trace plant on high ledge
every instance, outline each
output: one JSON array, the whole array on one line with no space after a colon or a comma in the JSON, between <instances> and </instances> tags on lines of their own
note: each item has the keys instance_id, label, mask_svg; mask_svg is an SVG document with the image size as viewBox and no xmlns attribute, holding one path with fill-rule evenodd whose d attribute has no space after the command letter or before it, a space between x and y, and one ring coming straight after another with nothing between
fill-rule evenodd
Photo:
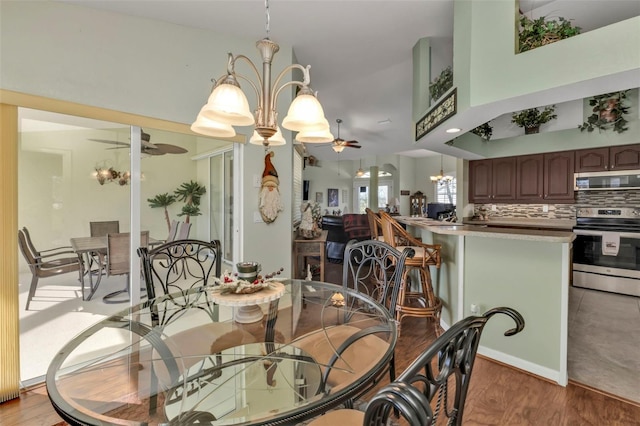
<instances>
[{"instance_id":1,"label":"plant on high ledge","mask_svg":"<svg viewBox=\"0 0 640 426\"><path fill-rule=\"evenodd\" d=\"M436 101L453 86L453 75L452 68L449 66L442 71L439 76L432 81L429 85L429 92L431 97L434 102Z\"/></svg>"},{"instance_id":2,"label":"plant on high ledge","mask_svg":"<svg viewBox=\"0 0 640 426\"><path fill-rule=\"evenodd\" d=\"M541 112L539 108L526 109L516 113L512 113L512 119L511 121L521 127L525 127L525 134L533 134L539 132L539 126L552 120L557 118L557 114L554 114L555 109L555 105L545 106Z\"/></svg>"},{"instance_id":3,"label":"plant on high ledge","mask_svg":"<svg viewBox=\"0 0 640 426\"><path fill-rule=\"evenodd\" d=\"M488 141L491 139L493 127L490 124L490 122L487 122L483 124L479 126L478 126L470 131L471 133L475 134L481 138L486 141Z\"/></svg>"},{"instance_id":4,"label":"plant on high ledge","mask_svg":"<svg viewBox=\"0 0 640 426\"><path fill-rule=\"evenodd\" d=\"M518 52L521 53L545 45L580 34L581 28L573 26L570 21L562 17L557 20L547 20L544 16L533 20L522 14L519 20L520 27L518 41L519 39Z\"/></svg>"},{"instance_id":5,"label":"plant on high ledge","mask_svg":"<svg viewBox=\"0 0 640 426\"><path fill-rule=\"evenodd\" d=\"M586 130L591 133L596 128L600 130L612 129L619 134L629 129L625 125L629 122L622 116L629 113L629 106L625 104L627 91L620 91L594 96L589 101L589 105L593 107L593 114L588 117L586 122L578 126L581 131Z\"/></svg>"}]
</instances>

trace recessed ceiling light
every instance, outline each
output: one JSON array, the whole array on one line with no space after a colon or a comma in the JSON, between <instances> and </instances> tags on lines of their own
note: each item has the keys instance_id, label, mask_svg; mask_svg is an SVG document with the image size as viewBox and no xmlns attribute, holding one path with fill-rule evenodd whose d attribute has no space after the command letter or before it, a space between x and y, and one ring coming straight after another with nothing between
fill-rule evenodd
<instances>
[{"instance_id":1,"label":"recessed ceiling light","mask_svg":"<svg viewBox=\"0 0 640 426\"><path fill-rule=\"evenodd\" d=\"M380 120L376 123L381 124L387 124L391 123L391 120L387 118L388 119Z\"/></svg>"},{"instance_id":2,"label":"recessed ceiling light","mask_svg":"<svg viewBox=\"0 0 640 426\"><path fill-rule=\"evenodd\" d=\"M459 128L451 128L446 130L446 133L457 133L461 131L461 129Z\"/></svg>"}]
</instances>

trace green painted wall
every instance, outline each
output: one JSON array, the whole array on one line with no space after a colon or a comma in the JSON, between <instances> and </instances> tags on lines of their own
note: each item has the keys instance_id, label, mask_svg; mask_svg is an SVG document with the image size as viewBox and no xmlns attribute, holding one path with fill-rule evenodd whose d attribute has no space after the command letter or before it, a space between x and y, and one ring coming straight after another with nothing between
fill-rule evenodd
<instances>
[{"instance_id":1,"label":"green painted wall","mask_svg":"<svg viewBox=\"0 0 640 426\"><path fill-rule=\"evenodd\" d=\"M464 316L470 315L470 305L474 303L479 304L481 313L493 307L507 306L515 309L521 313L526 323L524 331L515 336L507 338L503 336L504 331L513 327L513 321L507 318L496 318L489 322L482 337L481 345L556 371L560 369L560 347L562 257L563 244L521 240L500 239L465 236L465 255L464 263L465 273Z\"/></svg>"}]
</instances>

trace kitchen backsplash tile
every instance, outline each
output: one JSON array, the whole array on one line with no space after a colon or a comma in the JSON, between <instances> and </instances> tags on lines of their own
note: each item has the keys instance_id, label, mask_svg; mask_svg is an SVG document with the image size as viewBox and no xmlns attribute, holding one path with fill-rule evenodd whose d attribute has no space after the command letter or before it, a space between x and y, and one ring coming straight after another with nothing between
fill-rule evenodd
<instances>
[{"instance_id":1,"label":"kitchen backsplash tile","mask_svg":"<svg viewBox=\"0 0 640 426\"><path fill-rule=\"evenodd\" d=\"M548 207L548 212L543 211L545 204L475 204L474 209L474 214L478 215L479 212L487 214L489 218L520 218L543 219L576 219L576 209L582 207L640 207L640 191L636 190L615 190L611 191L580 191L576 192L576 204L546 204ZM496 211L491 210L492 205L496 205Z\"/></svg>"}]
</instances>

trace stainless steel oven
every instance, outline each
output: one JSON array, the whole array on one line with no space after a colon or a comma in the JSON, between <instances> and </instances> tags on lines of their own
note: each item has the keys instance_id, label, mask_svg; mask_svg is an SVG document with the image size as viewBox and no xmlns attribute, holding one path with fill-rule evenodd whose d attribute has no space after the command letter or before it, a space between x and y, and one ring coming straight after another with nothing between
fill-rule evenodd
<instances>
[{"instance_id":1,"label":"stainless steel oven","mask_svg":"<svg viewBox=\"0 0 640 426\"><path fill-rule=\"evenodd\" d=\"M581 208L577 212L575 232L576 238L573 244L573 286L595 289L629 295L640 296L640 208Z\"/></svg>"}]
</instances>

